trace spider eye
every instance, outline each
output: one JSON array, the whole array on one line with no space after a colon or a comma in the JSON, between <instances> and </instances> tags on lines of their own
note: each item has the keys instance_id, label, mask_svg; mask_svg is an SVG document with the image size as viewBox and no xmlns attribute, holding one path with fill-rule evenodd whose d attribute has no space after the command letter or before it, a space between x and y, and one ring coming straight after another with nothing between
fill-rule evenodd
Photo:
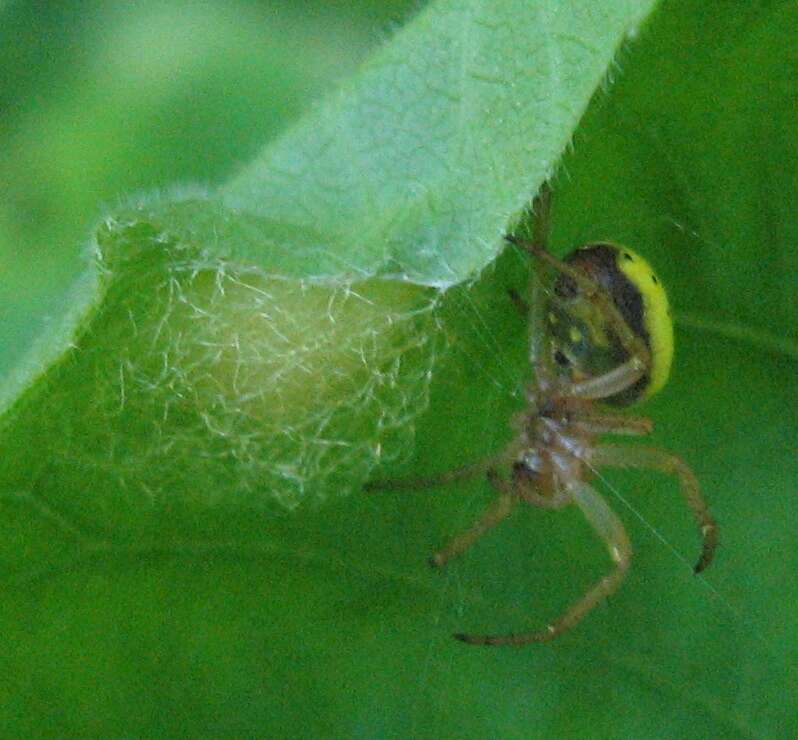
<instances>
[{"instance_id":1,"label":"spider eye","mask_svg":"<svg viewBox=\"0 0 798 740\"><path fill-rule=\"evenodd\" d=\"M570 365L570 361L566 355L559 349L554 352L554 359L557 364L561 367L566 367Z\"/></svg>"}]
</instances>

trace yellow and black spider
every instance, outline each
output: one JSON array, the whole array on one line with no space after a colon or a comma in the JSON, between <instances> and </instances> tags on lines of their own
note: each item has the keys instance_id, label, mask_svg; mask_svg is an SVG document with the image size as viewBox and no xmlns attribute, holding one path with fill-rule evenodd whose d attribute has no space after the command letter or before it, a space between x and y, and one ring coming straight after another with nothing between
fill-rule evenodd
<instances>
[{"instance_id":1,"label":"yellow and black spider","mask_svg":"<svg viewBox=\"0 0 798 740\"><path fill-rule=\"evenodd\" d=\"M535 223L531 240L508 236L506 240L527 252L537 262L529 310L531 321L531 361L535 375L527 390L527 408L514 418L515 438L501 453L486 460L447 472L434 478L376 481L368 484L368 489L404 489L429 487L484 474L499 495L474 525L433 555L429 562L439 568L471 546L478 538L508 516L519 502L555 510L574 503L607 546L615 568L542 630L502 635L455 634L456 639L478 645L516 645L551 640L577 624L590 610L618 589L629 567L632 549L622 522L589 482L599 467L643 468L678 476L682 493L700 528L703 548L694 570L698 573L710 564L717 542L717 525L706 507L694 474L682 459L661 448L601 442L600 434L645 435L653 430L650 419L617 413L612 407L625 406L650 397L667 382L673 354L673 329L665 290L647 262L628 248L605 242L584 245L560 260L547 250L551 195L545 184L534 203ZM547 269L553 271L551 286L545 289L539 276Z\"/></svg>"}]
</instances>

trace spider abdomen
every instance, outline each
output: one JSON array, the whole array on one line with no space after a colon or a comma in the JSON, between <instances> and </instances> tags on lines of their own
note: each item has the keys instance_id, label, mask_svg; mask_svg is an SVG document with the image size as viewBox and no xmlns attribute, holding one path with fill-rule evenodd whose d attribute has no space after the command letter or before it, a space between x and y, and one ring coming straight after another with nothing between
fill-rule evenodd
<instances>
[{"instance_id":1,"label":"spider abdomen","mask_svg":"<svg viewBox=\"0 0 798 740\"><path fill-rule=\"evenodd\" d=\"M650 356L646 371L636 383L620 392L603 398L604 403L623 406L650 397L667 382L673 355L673 330L667 295L661 283L646 260L628 248L607 242L588 243L564 257L564 263L579 270L611 299L628 329L642 341ZM627 361L630 355L621 337L616 334L606 316L580 289L572 276L561 274L555 281L547 310L547 329L551 338L554 361L573 381L600 375Z\"/></svg>"}]
</instances>

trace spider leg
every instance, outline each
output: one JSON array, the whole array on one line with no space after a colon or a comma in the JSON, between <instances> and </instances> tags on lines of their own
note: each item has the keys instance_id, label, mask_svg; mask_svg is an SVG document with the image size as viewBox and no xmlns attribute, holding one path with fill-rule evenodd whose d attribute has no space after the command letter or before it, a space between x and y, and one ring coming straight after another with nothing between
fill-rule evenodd
<instances>
[{"instance_id":1,"label":"spider leg","mask_svg":"<svg viewBox=\"0 0 798 740\"><path fill-rule=\"evenodd\" d=\"M470 479L486 473L504 457L500 456L500 458L492 457L473 464L464 466L433 476L412 478L388 479L369 481L364 485L364 490L368 492L379 490L391 491L396 490L417 490L442 486L457 481Z\"/></svg>"},{"instance_id":2,"label":"spider leg","mask_svg":"<svg viewBox=\"0 0 798 740\"><path fill-rule=\"evenodd\" d=\"M537 247L543 250L547 250L550 231L551 213L551 188L548 181L544 181L541 186L533 202L534 222L532 236L532 243Z\"/></svg>"},{"instance_id":3,"label":"spider leg","mask_svg":"<svg viewBox=\"0 0 798 740\"><path fill-rule=\"evenodd\" d=\"M698 524L702 539L702 552L694 568L695 574L703 571L711 562L718 543L718 527L700 492L699 484L691 468L679 457L665 450L653 447L627 446L604 444L595 447L590 454L590 462L597 467L604 466L626 468L638 468L649 469L677 476L680 481L682 493Z\"/></svg>"},{"instance_id":4,"label":"spider leg","mask_svg":"<svg viewBox=\"0 0 798 740\"><path fill-rule=\"evenodd\" d=\"M452 482L474 478L480 475L487 475L489 480L493 483L491 471L506 464L515 459L526 444L524 440L520 438L512 442L503 450L496 454L481 460L475 463L459 467L440 474L426 477L391 479L382 479L365 482L363 489L368 492L378 490L417 490L445 485Z\"/></svg>"},{"instance_id":5,"label":"spider leg","mask_svg":"<svg viewBox=\"0 0 798 740\"><path fill-rule=\"evenodd\" d=\"M551 377L551 373L544 360L541 346L544 328L541 324L542 317L543 291L538 274L532 274L530 280L528 302L511 290L511 298L517 310L529 319L530 341L530 360L535 370L537 378ZM529 254L531 244L544 251L548 250L551 216L551 190L547 180L541 186L532 204L533 222L529 239L513 235L505 235L505 240Z\"/></svg>"},{"instance_id":6,"label":"spider leg","mask_svg":"<svg viewBox=\"0 0 798 740\"><path fill-rule=\"evenodd\" d=\"M582 414L576 412L572 414L572 424L581 431L591 434L610 434L634 436L644 436L650 434L654 428L651 420L645 417L628 416L618 414L596 413L590 412Z\"/></svg>"},{"instance_id":7,"label":"spider leg","mask_svg":"<svg viewBox=\"0 0 798 740\"><path fill-rule=\"evenodd\" d=\"M456 638L469 644L484 645L523 645L528 643L549 641L576 625L580 620L596 606L616 591L622 582L629 567L632 551L628 537L621 521L604 500L591 486L581 481L576 481L568 485L567 490L590 524L607 546L615 567L611 573L597 582L577 601L568 608L563 614L541 631L503 635L487 635L455 634Z\"/></svg>"},{"instance_id":8,"label":"spider leg","mask_svg":"<svg viewBox=\"0 0 798 740\"><path fill-rule=\"evenodd\" d=\"M497 472L492 468L487 471L487 477L492 486L497 489L499 495L474 524L471 528L451 539L445 547L435 552L430 559L430 565L434 567L442 567L451 559L461 554L471 546L476 540L503 520L511 513L518 499L510 484L500 478Z\"/></svg>"},{"instance_id":9,"label":"spider leg","mask_svg":"<svg viewBox=\"0 0 798 740\"><path fill-rule=\"evenodd\" d=\"M632 356L628 360L609 371L583 381L571 383L561 392L565 395L594 400L598 400L610 397L629 388L643 376L648 366L647 361L640 356Z\"/></svg>"}]
</instances>

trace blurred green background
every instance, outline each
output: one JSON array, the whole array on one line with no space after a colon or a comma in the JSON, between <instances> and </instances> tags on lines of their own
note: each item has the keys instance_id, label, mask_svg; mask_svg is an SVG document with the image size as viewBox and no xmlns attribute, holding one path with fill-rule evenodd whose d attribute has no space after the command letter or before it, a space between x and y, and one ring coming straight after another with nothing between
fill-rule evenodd
<instances>
[{"instance_id":1,"label":"blurred green background","mask_svg":"<svg viewBox=\"0 0 798 740\"><path fill-rule=\"evenodd\" d=\"M32 579L16 589L4 612L11 638L1 656L14 673L0 695L19 735L224 735L551 737L784 737L798 734L798 602L796 377L798 316L796 62L794 2L665 2L641 38L620 50L614 83L596 97L556 180L554 243L559 251L586 239L609 237L641 246L668 284L678 318L674 382L644 411L657 421L655 441L684 455L694 467L722 528L718 559L702 581L689 575L698 539L672 482L636 473L608 473L603 488L626 522L636 548L635 568L620 594L559 642L522 651L472 651L450 640L452 630L532 627L553 614L605 568L604 554L576 513L524 512L442 574L428 572L423 561L447 536L468 525L492 495L482 483L402 496L353 497L304 516L294 535L259 554L130 554ZM96 220L132 191L223 181L348 74L419 6L375 1L352 3L10 3L0 11L0 302L0 373L19 359L80 269L86 237ZM416 455L395 474L444 469L501 447L525 369L526 327L507 305L506 286L524 287L525 265L510 251L470 289L451 291L442 313L453 347L437 370L431 412L420 421ZM248 511L196 515L196 523L261 543L263 524ZM612 494L612 487L630 501L639 519Z\"/></svg>"},{"instance_id":2,"label":"blurred green background","mask_svg":"<svg viewBox=\"0 0 798 740\"><path fill-rule=\"evenodd\" d=\"M372 48L386 40L418 4L404 1L320 2L12 2L0 8L0 267L1 372L9 368L40 329L43 318L61 307L65 290L84 263L83 246L94 222L132 193L185 184L219 184L252 159L262 146L355 70Z\"/></svg>"}]
</instances>

